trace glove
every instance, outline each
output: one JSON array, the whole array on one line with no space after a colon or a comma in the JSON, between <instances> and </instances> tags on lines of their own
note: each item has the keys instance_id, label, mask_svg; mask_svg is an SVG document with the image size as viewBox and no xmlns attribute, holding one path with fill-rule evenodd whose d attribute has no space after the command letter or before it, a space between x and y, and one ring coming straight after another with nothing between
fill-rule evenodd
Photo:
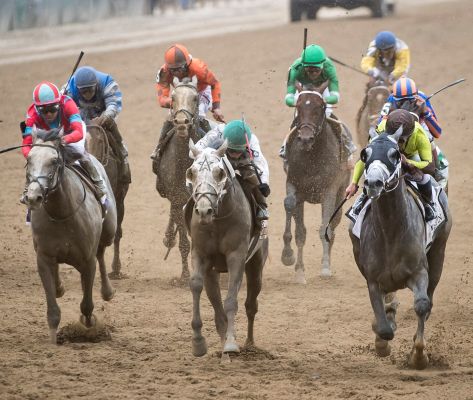
<instances>
[{"instance_id":1,"label":"glove","mask_svg":"<svg viewBox=\"0 0 473 400\"><path fill-rule=\"evenodd\" d=\"M295 95L290 93L286 95L285 99L286 105L290 107L294 107L295 105Z\"/></svg>"},{"instance_id":2,"label":"glove","mask_svg":"<svg viewBox=\"0 0 473 400\"><path fill-rule=\"evenodd\" d=\"M215 120L219 122L225 122L224 117L222 113L220 108L216 108L212 110L212 113Z\"/></svg>"},{"instance_id":3,"label":"glove","mask_svg":"<svg viewBox=\"0 0 473 400\"><path fill-rule=\"evenodd\" d=\"M368 71L368 75L374 78L377 78L380 74L380 70L378 68L374 67L375 68L370 68Z\"/></svg>"},{"instance_id":4,"label":"glove","mask_svg":"<svg viewBox=\"0 0 473 400\"><path fill-rule=\"evenodd\" d=\"M268 197L269 196L271 191L269 185L265 183L263 183L259 185L259 189L261 193L262 193L264 197Z\"/></svg>"},{"instance_id":5,"label":"glove","mask_svg":"<svg viewBox=\"0 0 473 400\"><path fill-rule=\"evenodd\" d=\"M110 124L113 119L108 115L103 113L99 116L93 119L92 122L97 125L102 127L106 127Z\"/></svg>"}]
</instances>

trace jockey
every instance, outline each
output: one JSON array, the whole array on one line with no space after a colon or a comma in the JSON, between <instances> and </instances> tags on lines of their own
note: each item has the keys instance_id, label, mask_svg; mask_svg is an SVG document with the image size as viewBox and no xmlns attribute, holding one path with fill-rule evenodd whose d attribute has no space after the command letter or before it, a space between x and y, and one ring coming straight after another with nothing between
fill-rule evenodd
<instances>
[{"instance_id":1,"label":"jockey","mask_svg":"<svg viewBox=\"0 0 473 400\"><path fill-rule=\"evenodd\" d=\"M269 216L266 200L270 193L269 180L269 171L268 164L261 150L258 138L251 131L248 125L241 120L234 120L226 124L220 124L206 134L202 139L197 142L196 146L199 150L203 150L211 144L223 139L227 140L227 156L234 169L239 171L242 178L243 189L247 192L251 192L258 206L258 210L256 216L259 221L267 220Z\"/></svg>"},{"instance_id":2,"label":"jockey","mask_svg":"<svg viewBox=\"0 0 473 400\"><path fill-rule=\"evenodd\" d=\"M410 78L403 77L399 79L393 84L392 93L388 98L382 109L379 122L387 116L392 110L401 108L416 113L418 116L421 124L430 135L429 140L432 141L433 137L438 138L441 136L442 130L439 124L434 110L427 96L421 91L417 90L416 83Z\"/></svg>"},{"instance_id":3,"label":"jockey","mask_svg":"<svg viewBox=\"0 0 473 400\"><path fill-rule=\"evenodd\" d=\"M110 142L112 149L119 159L122 168L121 175L122 180L127 183L131 183L131 176L128 161L128 152L122 138L117 126L116 120L122 108L122 94L118 85L114 79L109 75L88 66L85 66L78 69L70 81L66 94L69 94L78 106L82 118L86 124L92 123L100 126L104 128L106 132L110 132L111 136Z\"/></svg>"},{"instance_id":4,"label":"jockey","mask_svg":"<svg viewBox=\"0 0 473 400\"><path fill-rule=\"evenodd\" d=\"M187 78L197 77L197 89L199 93L199 126L207 133L211 128L209 122L205 119L208 111L211 110L214 118L220 122L224 122L224 117L220 108L221 94L221 85L213 73L202 60L192 57L185 46L176 43L166 50L164 59L165 63L158 72L156 79L156 84L158 101L161 107L170 109L172 101L170 94L170 88L175 77L181 80ZM160 143L162 136L173 127L171 121L166 121L161 134Z\"/></svg>"},{"instance_id":5,"label":"jockey","mask_svg":"<svg viewBox=\"0 0 473 400\"><path fill-rule=\"evenodd\" d=\"M387 119L382 121L377 128L377 134L385 132L391 135L396 132L398 128L402 126L403 130L398 142L402 163L409 174L419 171L421 172L421 179L417 182L418 188L425 202L425 218L427 222L435 218L435 213L433 205L431 176L425 171L432 165L432 150L429 142L422 127L416 120L413 114L402 109L392 111L388 116ZM359 160L355 166L352 182L346 189L346 193L347 199L351 197L358 191L358 183L363 173L365 167L363 161ZM362 193L353 206L353 210L354 214L358 215L362 208L366 199L366 195Z\"/></svg>"},{"instance_id":6,"label":"jockey","mask_svg":"<svg viewBox=\"0 0 473 400\"><path fill-rule=\"evenodd\" d=\"M366 54L361 61L361 69L371 77L369 85L374 83L378 78L391 85L395 80L408 73L410 65L410 51L406 43L395 36L392 32L386 31L381 31L376 36L374 40L370 43Z\"/></svg>"},{"instance_id":7,"label":"jockey","mask_svg":"<svg viewBox=\"0 0 473 400\"><path fill-rule=\"evenodd\" d=\"M98 196L101 200L102 204L105 204L107 189L104 184L103 180L84 147L85 137L85 125L82 120L75 102L70 97L61 94L56 85L45 81L37 85L33 92L33 103L28 109L26 118L22 145L33 144L32 132L34 127L46 130L57 129L64 129L64 135L61 141L76 154L80 154L81 158L78 160L80 164L89 175L96 187ZM23 156L27 157L31 149L30 145L22 148Z\"/></svg>"},{"instance_id":8,"label":"jockey","mask_svg":"<svg viewBox=\"0 0 473 400\"><path fill-rule=\"evenodd\" d=\"M332 105L337 104L340 98L339 91L339 84L335 66L331 60L326 55L324 49L320 46L312 44L306 47L299 58L295 60L289 69L287 85L287 92L285 99L286 105L290 107L295 107L297 102L297 92L306 85L318 87L328 81L328 86L323 93L323 97L327 105L326 110L326 116L337 119L332 113ZM350 155L357 150L345 129L341 129L340 125L337 120L332 126L337 134L342 136L344 144ZM280 156L285 160L285 150L286 138L280 151ZM291 126L295 126L296 120L295 118Z\"/></svg>"}]
</instances>

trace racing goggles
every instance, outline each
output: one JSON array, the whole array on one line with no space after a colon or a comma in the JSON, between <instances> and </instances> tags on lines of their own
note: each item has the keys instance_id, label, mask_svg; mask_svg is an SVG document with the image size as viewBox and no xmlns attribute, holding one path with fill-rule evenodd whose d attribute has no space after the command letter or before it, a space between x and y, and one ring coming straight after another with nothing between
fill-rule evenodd
<instances>
[{"instance_id":1,"label":"racing goggles","mask_svg":"<svg viewBox=\"0 0 473 400\"><path fill-rule=\"evenodd\" d=\"M60 107L60 105L58 104L49 104L51 105L37 106L36 105L37 112L43 115L48 114L48 113L53 114L59 111Z\"/></svg>"},{"instance_id":2,"label":"racing goggles","mask_svg":"<svg viewBox=\"0 0 473 400\"><path fill-rule=\"evenodd\" d=\"M175 67L169 67L169 71L173 74L178 73L182 73L186 71L187 70L187 66L185 65L181 66Z\"/></svg>"},{"instance_id":3,"label":"racing goggles","mask_svg":"<svg viewBox=\"0 0 473 400\"><path fill-rule=\"evenodd\" d=\"M307 72L310 73L319 73L322 69L321 67L313 66L308 66L304 67Z\"/></svg>"}]
</instances>

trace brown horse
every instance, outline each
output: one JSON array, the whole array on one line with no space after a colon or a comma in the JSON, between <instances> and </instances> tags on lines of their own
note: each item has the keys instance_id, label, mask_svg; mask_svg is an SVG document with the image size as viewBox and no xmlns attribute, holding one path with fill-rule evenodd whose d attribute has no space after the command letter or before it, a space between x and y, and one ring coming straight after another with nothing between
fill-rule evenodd
<instances>
[{"instance_id":1,"label":"brown horse","mask_svg":"<svg viewBox=\"0 0 473 400\"><path fill-rule=\"evenodd\" d=\"M357 115L357 120L356 124L357 128L357 135L358 143L361 148L365 148L369 140L369 131L371 127L376 127L382 108L390 94L390 90L387 83L383 80L379 79L371 85L370 84L361 107Z\"/></svg>"},{"instance_id":2,"label":"brown horse","mask_svg":"<svg viewBox=\"0 0 473 400\"><path fill-rule=\"evenodd\" d=\"M191 142L191 150L196 159L187 172L187 181L192 184L193 191L192 196L193 204L188 207L186 214L192 240L192 258L193 272L189 282L193 297L192 340L193 355L202 357L207 351L206 341L201 332L202 324L200 313L200 296L204 286L215 313L215 326L223 344L222 358L225 353L236 353L240 350L236 340L235 318L238 308L237 296L245 273L247 282L247 297L245 303L248 322L248 331L246 345L254 345L253 329L255 316L258 310L257 298L262 288L262 271L268 255L268 239L259 239L255 252L248 254L250 242L255 230L251 207L238 180L233 175L222 159L226 150L226 142L216 150L209 148L199 152ZM222 306L219 278L221 272L228 272L228 289L227 296Z\"/></svg>"},{"instance_id":3,"label":"brown horse","mask_svg":"<svg viewBox=\"0 0 473 400\"><path fill-rule=\"evenodd\" d=\"M325 109L326 105L322 95L327 84L313 90L303 90L299 95L296 106L297 114L296 123L287 142L287 163L286 196L284 203L286 214L286 223L284 235L284 248L282 254L283 265L294 265L295 259L291 244L292 237L291 228L291 219L294 218L296 226L295 237L298 251L295 269L296 275L294 280L298 283L306 283L302 253L306 238L306 229L304 225L304 202L322 205L322 222L319 232L323 248L321 276L331 276L331 251L335 236L334 231L341 219L341 213L337 214L328 230L329 242L324 239L325 228L336 207L344 197L344 191L349 182L350 172L344 159L341 138L337 137L331 125L327 120ZM340 129L347 129L343 124Z\"/></svg>"},{"instance_id":4,"label":"brown horse","mask_svg":"<svg viewBox=\"0 0 473 400\"><path fill-rule=\"evenodd\" d=\"M129 183L125 182L121 179L120 172L121 167L119 158L113 153L112 148L109 142L109 137L102 127L95 125L87 125L87 132L86 147L89 153L94 155L104 167L113 190L117 209L117 228L114 241L114 255L112 263L112 271L109 276L113 279L119 279L123 276L121 271L120 248L120 243L122 236L122 226L125 210L124 201L129 188Z\"/></svg>"},{"instance_id":5,"label":"brown horse","mask_svg":"<svg viewBox=\"0 0 473 400\"><path fill-rule=\"evenodd\" d=\"M104 169L97 160L90 156L103 178L108 190L108 211L103 220L101 206L94 196L92 189L65 163L65 149L57 138L40 139L36 138L27 159L26 173L27 187L25 202L31 210L31 222L33 242L37 257L37 267L46 294L48 323L52 342L56 343L56 335L61 316L56 299L64 294L64 287L59 277L58 264L65 263L75 267L80 273L83 292L83 299L80 306L82 314L81 321L85 326L90 327L96 323L92 312L94 307L92 293L96 267L96 257L99 262L101 281L101 293L104 300L110 301L114 293L107 274L104 258L105 248L113 242L116 230L116 207L112 191Z\"/></svg>"},{"instance_id":6,"label":"brown horse","mask_svg":"<svg viewBox=\"0 0 473 400\"><path fill-rule=\"evenodd\" d=\"M167 124L172 124L172 129L168 134L157 172L157 178L161 183L164 189L164 194L170 203L170 212L168 224L163 242L167 248L172 248L175 244L175 236L179 231L179 246L182 262L181 280L187 281L189 277L188 260L190 249L190 244L185 227L182 210L189 197L185 184L186 171L193 163L189 155L189 138L197 142L198 106L199 106L196 76L191 80L185 78L181 83L176 77L173 83L171 116Z\"/></svg>"}]
</instances>

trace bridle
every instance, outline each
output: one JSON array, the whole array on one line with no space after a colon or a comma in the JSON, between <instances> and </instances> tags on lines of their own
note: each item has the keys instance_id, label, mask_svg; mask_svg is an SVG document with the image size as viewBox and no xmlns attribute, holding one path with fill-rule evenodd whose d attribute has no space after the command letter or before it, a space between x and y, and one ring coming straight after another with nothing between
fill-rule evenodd
<instances>
[{"instance_id":1,"label":"bridle","mask_svg":"<svg viewBox=\"0 0 473 400\"><path fill-rule=\"evenodd\" d=\"M225 195L228 193L227 187L230 185L234 192L235 190L233 180L227 176L222 184L216 184L207 181L203 181L196 185L192 192L192 198L196 207L198 202L203 198L207 199L212 208L212 214L214 220L226 218L232 214L235 207L225 216L219 216L219 207L222 203ZM205 153L204 159L200 164L199 172L207 170L211 173L211 165L215 163L208 159ZM204 184L211 188L211 190L200 191ZM225 170L224 164L219 158L219 163L221 164L221 168ZM216 197L216 202L211 200ZM198 161L197 159L194 163Z\"/></svg>"},{"instance_id":2,"label":"bridle","mask_svg":"<svg viewBox=\"0 0 473 400\"><path fill-rule=\"evenodd\" d=\"M315 95L321 98L323 102L323 115L322 122L318 124L314 122L310 121L311 122L298 123L297 126L298 131L299 131L303 128L309 128L313 136L314 137L318 137L316 136L320 135L324 128L326 121L326 104L323 98L322 94L316 91L305 90L300 92L299 91L298 97L302 94L308 94Z\"/></svg>"},{"instance_id":3,"label":"bridle","mask_svg":"<svg viewBox=\"0 0 473 400\"><path fill-rule=\"evenodd\" d=\"M197 98L197 100L196 105L194 111L192 112L184 108L179 108L181 109L174 110L171 104L171 120L173 121L173 125L176 117L179 113L184 113L187 118L188 118L190 122L189 125L191 125L195 126L197 122L198 112L199 103ZM179 84L175 89L174 87L173 93L177 88L182 87L187 87L192 89L198 94L197 88L193 85L189 84Z\"/></svg>"}]
</instances>

